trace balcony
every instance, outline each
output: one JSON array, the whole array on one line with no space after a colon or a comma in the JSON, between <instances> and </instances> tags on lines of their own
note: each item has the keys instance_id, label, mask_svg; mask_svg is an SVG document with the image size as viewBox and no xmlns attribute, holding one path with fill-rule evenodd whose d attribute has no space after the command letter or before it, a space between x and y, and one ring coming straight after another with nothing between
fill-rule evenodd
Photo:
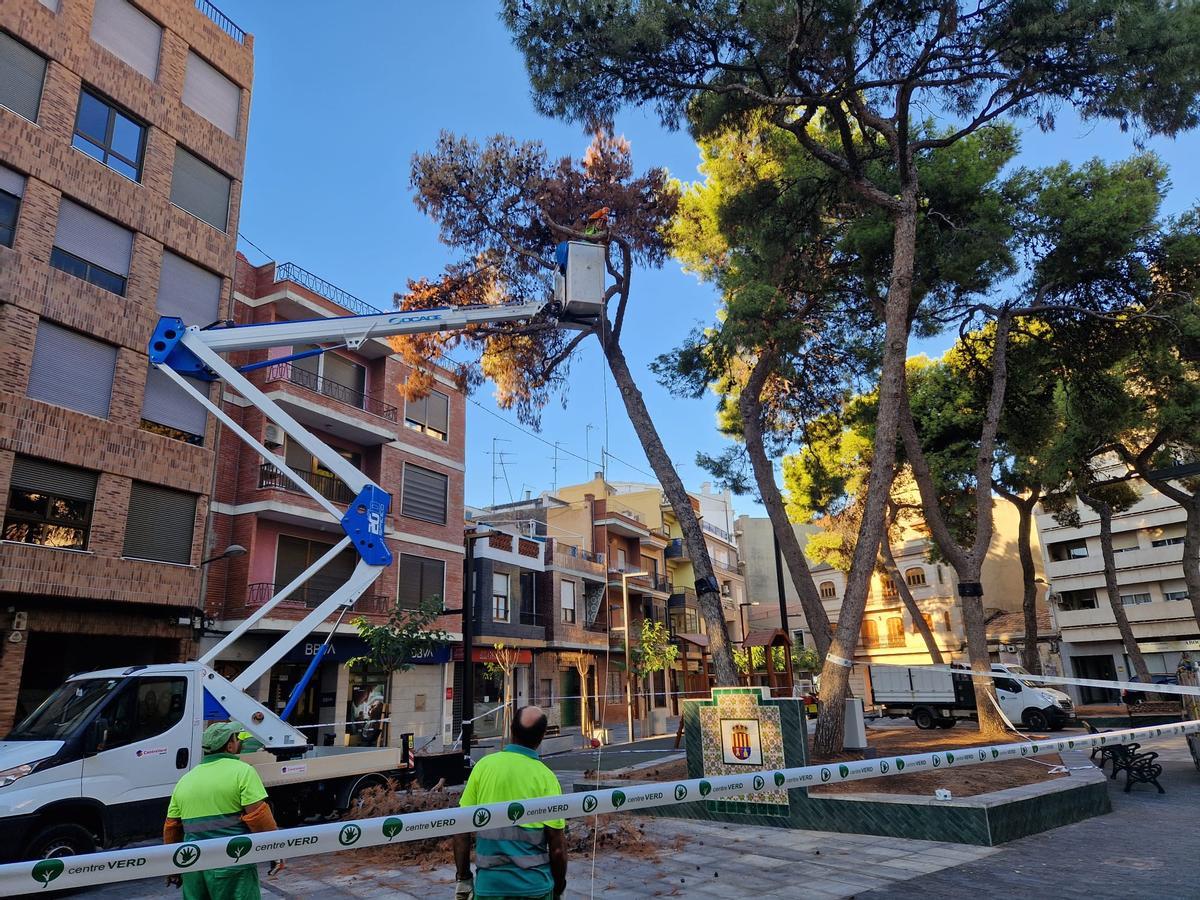
<instances>
[{"instance_id":1,"label":"balcony","mask_svg":"<svg viewBox=\"0 0 1200 900\"><path fill-rule=\"evenodd\" d=\"M376 315L382 311L346 291L293 263L287 262L276 266L274 282L290 281L303 287L314 293L339 305L349 312L356 315Z\"/></svg>"},{"instance_id":2,"label":"balcony","mask_svg":"<svg viewBox=\"0 0 1200 900\"><path fill-rule=\"evenodd\" d=\"M293 470L307 483L313 487L324 497L336 503L347 504L353 501L354 495L341 480L333 476L309 471ZM298 493L302 493L296 485L276 467L268 463L263 463L259 469L259 489L281 490Z\"/></svg>"},{"instance_id":3,"label":"balcony","mask_svg":"<svg viewBox=\"0 0 1200 900\"><path fill-rule=\"evenodd\" d=\"M690 557L685 544L682 538L673 538L665 549L664 553L665 559L672 560L689 561Z\"/></svg>"},{"instance_id":4,"label":"balcony","mask_svg":"<svg viewBox=\"0 0 1200 900\"><path fill-rule=\"evenodd\" d=\"M276 609L310 610L317 607L331 596L345 582L337 579L326 579L317 577L310 580L287 599L277 604ZM351 609L353 613L387 615L396 604L392 598L377 593L362 594ZM266 603L279 591L286 587L286 583L253 583L247 587L246 607L251 609L260 607Z\"/></svg>"},{"instance_id":5,"label":"balcony","mask_svg":"<svg viewBox=\"0 0 1200 900\"><path fill-rule=\"evenodd\" d=\"M737 562L723 562L713 559L712 564L717 570L727 572L735 575L740 574L740 569Z\"/></svg>"},{"instance_id":6,"label":"balcony","mask_svg":"<svg viewBox=\"0 0 1200 900\"><path fill-rule=\"evenodd\" d=\"M696 592L693 588L685 587L675 587L671 592L669 603L669 608L676 608L688 606L694 607L698 606L698 598Z\"/></svg>"},{"instance_id":7,"label":"balcony","mask_svg":"<svg viewBox=\"0 0 1200 900\"><path fill-rule=\"evenodd\" d=\"M246 33L222 12L208 0L195 0L195 8L209 19L231 38L239 44L244 44Z\"/></svg>"},{"instance_id":8,"label":"balcony","mask_svg":"<svg viewBox=\"0 0 1200 900\"><path fill-rule=\"evenodd\" d=\"M264 390L288 412L303 424L358 444L376 445L393 441L397 437L398 408L362 392L299 367L290 362L283 362L267 367ZM335 404L331 406L322 402L322 398Z\"/></svg>"},{"instance_id":9,"label":"balcony","mask_svg":"<svg viewBox=\"0 0 1200 900\"><path fill-rule=\"evenodd\" d=\"M553 540L547 543L546 562L560 568L567 569L594 580L604 580L606 575L605 562L605 553L592 551Z\"/></svg>"},{"instance_id":10,"label":"balcony","mask_svg":"<svg viewBox=\"0 0 1200 900\"><path fill-rule=\"evenodd\" d=\"M898 635L859 641L859 646L865 650L886 649L899 649L907 647L907 637L904 635Z\"/></svg>"},{"instance_id":11,"label":"balcony","mask_svg":"<svg viewBox=\"0 0 1200 900\"><path fill-rule=\"evenodd\" d=\"M733 544L733 536L727 531L709 523L702 521L701 526L704 531L728 543Z\"/></svg>"},{"instance_id":12,"label":"balcony","mask_svg":"<svg viewBox=\"0 0 1200 900\"><path fill-rule=\"evenodd\" d=\"M649 536L650 530L645 524L641 515L631 510L609 511L596 519L595 524L599 526L603 526L612 534L625 537L642 539Z\"/></svg>"}]
</instances>

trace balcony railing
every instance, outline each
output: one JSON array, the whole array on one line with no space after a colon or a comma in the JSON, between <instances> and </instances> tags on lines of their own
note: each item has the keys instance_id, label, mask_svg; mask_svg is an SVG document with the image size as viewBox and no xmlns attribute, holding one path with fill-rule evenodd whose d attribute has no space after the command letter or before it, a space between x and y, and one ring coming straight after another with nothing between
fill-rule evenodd
<instances>
[{"instance_id":1,"label":"balcony railing","mask_svg":"<svg viewBox=\"0 0 1200 900\"><path fill-rule=\"evenodd\" d=\"M544 617L534 611L521 609L519 613L519 625L528 626L540 627L544 626Z\"/></svg>"},{"instance_id":2,"label":"balcony railing","mask_svg":"<svg viewBox=\"0 0 1200 900\"><path fill-rule=\"evenodd\" d=\"M302 470L293 470L306 482L315 488L323 497L337 503L347 504L353 501L354 495L342 481L334 476ZM300 493L300 489L280 470L271 464L265 463L260 466L258 488L263 489L273 489L290 491Z\"/></svg>"},{"instance_id":3,"label":"balcony railing","mask_svg":"<svg viewBox=\"0 0 1200 900\"><path fill-rule=\"evenodd\" d=\"M727 531L709 523L702 521L701 524L703 530L729 543L733 543L732 535Z\"/></svg>"},{"instance_id":4,"label":"balcony railing","mask_svg":"<svg viewBox=\"0 0 1200 900\"><path fill-rule=\"evenodd\" d=\"M861 640L860 643L864 649L888 649L905 648L907 645L907 640L905 636L890 636L868 640Z\"/></svg>"},{"instance_id":5,"label":"balcony railing","mask_svg":"<svg viewBox=\"0 0 1200 900\"><path fill-rule=\"evenodd\" d=\"M244 44L245 32L208 0L195 0L195 7L235 41L240 44Z\"/></svg>"},{"instance_id":6,"label":"balcony railing","mask_svg":"<svg viewBox=\"0 0 1200 900\"><path fill-rule=\"evenodd\" d=\"M267 383L286 381L345 404L370 413L393 423L397 422L397 408L356 390L286 362L270 366L267 370Z\"/></svg>"},{"instance_id":7,"label":"balcony railing","mask_svg":"<svg viewBox=\"0 0 1200 900\"><path fill-rule=\"evenodd\" d=\"M696 606L698 602L697 594L693 588L683 587L679 588L673 588L669 602L669 606L672 608L687 606Z\"/></svg>"},{"instance_id":8,"label":"balcony railing","mask_svg":"<svg viewBox=\"0 0 1200 900\"><path fill-rule=\"evenodd\" d=\"M670 559L690 559L686 547L682 538L673 538L665 549L664 554L665 558Z\"/></svg>"},{"instance_id":9,"label":"balcony railing","mask_svg":"<svg viewBox=\"0 0 1200 900\"><path fill-rule=\"evenodd\" d=\"M276 265L275 282L291 281L304 287L316 294L336 303L354 314L365 315L372 315L383 312L359 298L291 262Z\"/></svg>"},{"instance_id":10,"label":"balcony railing","mask_svg":"<svg viewBox=\"0 0 1200 900\"><path fill-rule=\"evenodd\" d=\"M593 564L603 565L605 561L605 555L603 552L591 551L572 545L562 543L556 540L553 544L553 552L556 556L560 555L574 559L579 559Z\"/></svg>"},{"instance_id":11,"label":"balcony railing","mask_svg":"<svg viewBox=\"0 0 1200 900\"><path fill-rule=\"evenodd\" d=\"M735 574L739 574L740 571L737 562L722 562L717 560L713 560L713 565L718 569Z\"/></svg>"},{"instance_id":12,"label":"balcony railing","mask_svg":"<svg viewBox=\"0 0 1200 900\"><path fill-rule=\"evenodd\" d=\"M277 608L294 609L313 609L329 598L345 582L337 579L313 578L285 600L278 604ZM372 593L360 596L353 608L354 612L362 613L387 614L395 605L395 601L385 595ZM252 608L262 606L281 590L286 587L286 583L255 583L248 586L246 606Z\"/></svg>"}]
</instances>

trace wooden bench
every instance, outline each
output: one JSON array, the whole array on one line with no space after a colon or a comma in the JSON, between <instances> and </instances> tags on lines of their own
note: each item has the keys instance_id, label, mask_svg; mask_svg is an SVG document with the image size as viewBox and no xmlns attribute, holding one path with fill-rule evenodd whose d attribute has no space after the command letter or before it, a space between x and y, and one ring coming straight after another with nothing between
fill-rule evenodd
<instances>
[{"instance_id":1,"label":"wooden bench","mask_svg":"<svg viewBox=\"0 0 1200 900\"><path fill-rule=\"evenodd\" d=\"M1136 726L1139 718L1151 718L1158 719L1179 717L1182 721L1183 709L1181 701L1145 701L1135 704L1125 704L1131 727Z\"/></svg>"},{"instance_id":2,"label":"wooden bench","mask_svg":"<svg viewBox=\"0 0 1200 900\"><path fill-rule=\"evenodd\" d=\"M1111 756L1113 763L1111 779L1115 780L1120 771L1124 771L1126 775L1125 793L1129 793L1134 783L1149 783L1154 785L1160 794L1166 794L1158 779L1163 771L1162 765L1155 761L1159 754L1155 752L1138 752L1140 745L1135 743L1114 746L1114 752Z\"/></svg>"}]
</instances>

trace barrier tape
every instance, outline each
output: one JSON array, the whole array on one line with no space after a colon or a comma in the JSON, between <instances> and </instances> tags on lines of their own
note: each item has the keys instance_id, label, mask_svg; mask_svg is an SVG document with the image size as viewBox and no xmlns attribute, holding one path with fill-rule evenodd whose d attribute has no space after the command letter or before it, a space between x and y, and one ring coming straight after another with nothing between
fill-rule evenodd
<instances>
[{"instance_id":1,"label":"barrier tape","mask_svg":"<svg viewBox=\"0 0 1200 900\"><path fill-rule=\"evenodd\" d=\"M1022 681L1026 680L1051 685L1058 684L1095 687L1112 690L1123 689L1144 694L1170 694L1184 696L1200 696L1200 687L1175 684L1145 684L1140 682L1088 679L1064 676L1051 676L990 671L977 673L969 668L956 668L944 665L905 665L890 663L877 663L871 662L862 664L873 667L908 669L923 671L941 671L956 674L985 677L993 679L1000 678Z\"/></svg>"},{"instance_id":2,"label":"barrier tape","mask_svg":"<svg viewBox=\"0 0 1200 900\"><path fill-rule=\"evenodd\" d=\"M917 771L965 766L1050 753L1200 732L1200 719L1177 724L1136 728L1084 736L964 748L850 762L747 772L739 774L601 789L556 796L317 825L270 832L3 865L0 869L0 896L26 894L38 888L65 889L306 856L493 829L519 824L675 805L681 803L739 797L749 793L892 776Z\"/></svg>"}]
</instances>

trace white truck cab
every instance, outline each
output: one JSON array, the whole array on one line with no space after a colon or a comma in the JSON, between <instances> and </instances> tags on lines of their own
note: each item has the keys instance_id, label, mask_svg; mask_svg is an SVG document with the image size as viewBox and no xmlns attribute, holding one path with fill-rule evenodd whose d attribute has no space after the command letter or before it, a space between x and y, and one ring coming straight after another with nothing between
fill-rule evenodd
<instances>
[{"instance_id":1,"label":"white truck cab","mask_svg":"<svg viewBox=\"0 0 1200 900\"><path fill-rule=\"evenodd\" d=\"M1031 674L1020 665L999 663L992 666L993 673L1004 673L1012 677L998 677L994 679L997 698L1002 710L1012 723L1025 725L1034 730L1059 730L1076 717L1070 697L1065 693L1021 677Z\"/></svg>"}]
</instances>

